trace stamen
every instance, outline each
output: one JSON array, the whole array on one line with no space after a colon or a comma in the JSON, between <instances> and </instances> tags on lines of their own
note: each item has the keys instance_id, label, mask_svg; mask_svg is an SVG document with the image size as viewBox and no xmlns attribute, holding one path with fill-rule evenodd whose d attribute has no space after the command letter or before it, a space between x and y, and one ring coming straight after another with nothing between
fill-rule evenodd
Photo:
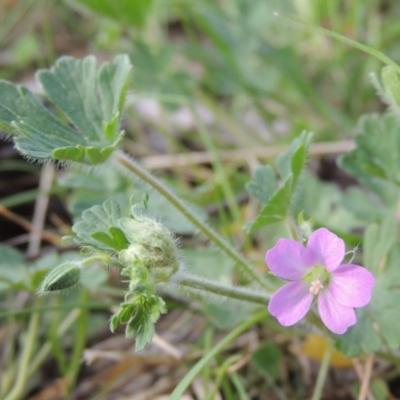
<instances>
[{"instance_id":1,"label":"stamen","mask_svg":"<svg viewBox=\"0 0 400 400\"><path fill-rule=\"evenodd\" d=\"M322 284L319 279L317 279L313 281L312 280L311 285L309 291L315 295L317 295L324 286Z\"/></svg>"}]
</instances>

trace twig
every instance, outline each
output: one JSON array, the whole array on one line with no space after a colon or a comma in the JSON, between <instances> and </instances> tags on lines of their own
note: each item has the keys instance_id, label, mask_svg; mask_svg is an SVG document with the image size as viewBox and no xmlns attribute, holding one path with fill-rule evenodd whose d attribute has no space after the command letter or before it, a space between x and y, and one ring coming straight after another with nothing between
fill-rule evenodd
<instances>
[{"instance_id":1,"label":"twig","mask_svg":"<svg viewBox=\"0 0 400 400\"><path fill-rule=\"evenodd\" d=\"M364 400L367 398L369 390L369 384L371 379L372 369L375 357L373 353L372 353L368 355L368 357L365 366L364 374L363 374L361 386L359 395L358 400ZM373 399L373 396L371 392L371 396Z\"/></svg>"},{"instance_id":2,"label":"twig","mask_svg":"<svg viewBox=\"0 0 400 400\"><path fill-rule=\"evenodd\" d=\"M353 361L354 368L358 377L361 383L362 382L364 381L364 370L358 358L354 358ZM375 399L370 389L368 387L367 390L367 396L368 400L375 400ZM361 395L361 390L360 393Z\"/></svg>"},{"instance_id":3,"label":"twig","mask_svg":"<svg viewBox=\"0 0 400 400\"><path fill-rule=\"evenodd\" d=\"M162 155L145 157L141 160L141 164L145 167L152 170L174 167L184 167L188 165L212 163L212 155L207 152L192 152L187 154ZM256 157L264 159L273 158L287 150L287 146L260 146L242 149L228 150L220 150L218 154L220 161L224 162L239 161L243 161L251 157ZM354 141L350 140L335 142L324 142L311 144L310 149L310 154L317 156L345 153L350 151L355 148Z\"/></svg>"},{"instance_id":4,"label":"twig","mask_svg":"<svg viewBox=\"0 0 400 400\"><path fill-rule=\"evenodd\" d=\"M54 176L54 167L50 164L48 164L43 167L39 184L39 195L36 201L34 211L32 222L32 229L30 233L29 242L27 252L27 258L33 257L37 255L39 251L41 239L41 233L43 230L44 223L49 202L49 192L51 188L53 182Z\"/></svg>"},{"instance_id":5,"label":"twig","mask_svg":"<svg viewBox=\"0 0 400 400\"><path fill-rule=\"evenodd\" d=\"M32 224L30 222L14 213L6 208L4 206L0 205L0 215L1 215L19 225L25 229L25 230L30 232L34 229ZM60 240L59 236L55 234L53 234L46 232L40 232L40 235L42 239L52 244L58 244Z\"/></svg>"}]
</instances>

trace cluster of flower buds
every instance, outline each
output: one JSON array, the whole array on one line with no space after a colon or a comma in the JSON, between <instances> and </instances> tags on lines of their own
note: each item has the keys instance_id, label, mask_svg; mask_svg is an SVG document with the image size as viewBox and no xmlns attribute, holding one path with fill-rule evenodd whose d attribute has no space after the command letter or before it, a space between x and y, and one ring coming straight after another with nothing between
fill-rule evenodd
<instances>
[{"instance_id":1,"label":"cluster of flower buds","mask_svg":"<svg viewBox=\"0 0 400 400\"><path fill-rule=\"evenodd\" d=\"M133 214L133 218L123 218L120 222L120 226L130 244L126 249L120 251L118 258L123 265L128 266L136 262L136 260L140 260L141 264L150 271L154 283L167 282L170 278L179 268L180 263L176 240L168 229L161 223L147 216L142 216Z\"/></svg>"},{"instance_id":2,"label":"cluster of flower buds","mask_svg":"<svg viewBox=\"0 0 400 400\"><path fill-rule=\"evenodd\" d=\"M178 271L180 264L177 243L172 233L161 223L145 214L142 209L132 205L130 217L124 217L119 214L119 206L114 202L109 200L101 206L94 206L83 214L83 221L77 223L73 228L77 234L73 240L91 253L90 257L79 262L70 262L60 265L52 270L44 279L39 290L41 294L67 289L79 283L82 268L94 262L99 263L118 266L121 270L121 275L128 277L128 288L123 302L119 311L112 316L110 324L113 332L120 323L126 325L126 337L136 337L136 350L140 351L151 342L154 331L154 324L162 313L166 312L165 303L156 293L156 284L169 281L172 276ZM112 219L112 225L100 231L95 219L103 213L107 215L112 214L110 210L117 211L117 217Z\"/></svg>"}]
</instances>

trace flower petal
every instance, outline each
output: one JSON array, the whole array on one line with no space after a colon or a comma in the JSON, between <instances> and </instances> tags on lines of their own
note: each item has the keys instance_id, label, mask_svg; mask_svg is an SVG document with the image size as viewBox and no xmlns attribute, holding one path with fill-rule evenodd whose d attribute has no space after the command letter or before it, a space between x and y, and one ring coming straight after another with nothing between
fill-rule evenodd
<instances>
[{"instance_id":1,"label":"flower petal","mask_svg":"<svg viewBox=\"0 0 400 400\"><path fill-rule=\"evenodd\" d=\"M309 290L309 286L304 282L300 281L298 282L292 282L288 283L278 290L272 297L269 303L268 308L270 314L277 318L281 325L285 326L289 326L294 324L304 317L309 310L314 297Z\"/></svg>"},{"instance_id":2,"label":"flower petal","mask_svg":"<svg viewBox=\"0 0 400 400\"><path fill-rule=\"evenodd\" d=\"M372 289L375 283L375 277L366 269L357 265L347 264L343 264L336 269L332 274L331 280L329 284L329 290L333 298L342 305L350 307L361 307L367 305L371 299Z\"/></svg>"},{"instance_id":3,"label":"flower petal","mask_svg":"<svg viewBox=\"0 0 400 400\"><path fill-rule=\"evenodd\" d=\"M307 273L308 269L314 265L313 260L309 258L309 253L306 248L296 241L289 239L279 239L276 245L266 253L266 261L270 271L282 279L291 280L299 280Z\"/></svg>"},{"instance_id":4,"label":"flower petal","mask_svg":"<svg viewBox=\"0 0 400 400\"><path fill-rule=\"evenodd\" d=\"M316 262L321 264L326 267L327 271L334 271L340 264L344 257L345 251L345 246L344 241L334 234L325 228L320 228L312 233L308 241L307 247L315 256L317 260Z\"/></svg>"},{"instance_id":5,"label":"flower petal","mask_svg":"<svg viewBox=\"0 0 400 400\"><path fill-rule=\"evenodd\" d=\"M356 323L356 318L355 313L353 308L342 305L335 300L330 292L329 288L320 293L318 299L318 309L320 316L322 320L329 330L337 334L342 334L346 332L348 328Z\"/></svg>"}]
</instances>

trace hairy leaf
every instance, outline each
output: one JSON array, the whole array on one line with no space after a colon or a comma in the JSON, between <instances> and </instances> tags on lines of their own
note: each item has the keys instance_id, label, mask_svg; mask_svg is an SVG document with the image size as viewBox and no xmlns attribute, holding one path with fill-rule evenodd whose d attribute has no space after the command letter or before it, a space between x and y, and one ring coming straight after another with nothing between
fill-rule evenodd
<instances>
[{"instance_id":1,"label":"hairy leaf","mask_svg":"<svg viewBox=\"0 0 400 400\"><path fill-rule=\"evenodd\" d=\"M390 351L400 347L400 320L398 316L398 305L400 301L400 270L398 261L400 257L400 242L396 241L397 228L395 218L386 218L380 226L372 225L367 229L364 239L364 265L376 276L376 284L373 290L372 298L369 305L357 311L357 324L340 337L336 346L345 354L349 356L356 356L363 352L373 352L378 351L383 343Z\"/></svg>"},{"instance_id":2,"label":"hairy leaf","mask_svg":"<svg viewBox=\"0 0 400 400\"><path fill-rule=\"evenodd\" d=\"M397 116L388 112L382 116L375 114L368 115L361 118L359 125L360 132L356 139L357 148L343 157L340 161L341 167L354 176L362 180L365 185L376 192L379 196L380 189L376 186L377 182L383 181L387 181L398 186L400 185L400 169L398 168L400 164L400 126Z\"/></svg>"},{"instance_id":3,"label":"hairy leaf","mask_svg":"<svg viewBox=\"0 0 400 400\"><path fill-rule=\"evenodd\" d=\"M87 245L106 250L117 251L127 248L129 243L122 231L118 226L119 221L122 217L119 205L115 200L110 199L105 201L102 205L96 205L83 212L81 221L77 222L72 229L76 234L77 236L72 238L73 241L81 245Z\"/></svg>"},{"instance_id":4,"label":"hairy leaf","mask_svg":"<svg viewBox=\"0 0 400 400\"><path fill-rule=\"evenodd\" d=\"M263 204L267 204L273 194L274 194L278 187L276 176L271 166L267 165L264 165L254 170L252 180L246 184L246 188L249 193L250 194L260 200Z\"/></svg>"},{"instance_id":5,"label":"hairy leaf","mask_svg":"<svg viewBox=\"0 0 400 400\"><path fill-rule=\"evenodd\" d=\"M310 133L303 132L301 136L293 141L287 152L278 158L277 164L280 175L283 182L280 187L275 187L275 191L271 194L271 190L275 185L272 179L270 170L263 165L260 172L255 172L254 177L255 183L251 182L247 187L251 194L255 194L262 201L268 200L256 219L246 225L246 229L250 231L261 228L261 227L284 220L290 211L300 175L305 165L307 156L307 152L311 137Z\"/></svg>"},{"instance_id":6,"label":"hairy leaf","mask_svg":"<svg viewBox=\"0 0 400 400\"><path fill-rule=\"evenodd\" d=\"M50 159L61 161L71 161L88 164L98 164L104 162L118 147L122 139L122 132L119 132L119 123L129 82L131 66L127 56L123 55L115 58L114 63L106 63L98 68L95 58L90 56L80 61L71 57L61 57L51 69L39 71L37 77L44 89L45 93L61 112L65 118L59 117L44 106L41 101L26 88L18 87L6 81L0 81L0 128L13 136L18 150L28 157L41 160Z\"/></svg>"}]
</instances>

